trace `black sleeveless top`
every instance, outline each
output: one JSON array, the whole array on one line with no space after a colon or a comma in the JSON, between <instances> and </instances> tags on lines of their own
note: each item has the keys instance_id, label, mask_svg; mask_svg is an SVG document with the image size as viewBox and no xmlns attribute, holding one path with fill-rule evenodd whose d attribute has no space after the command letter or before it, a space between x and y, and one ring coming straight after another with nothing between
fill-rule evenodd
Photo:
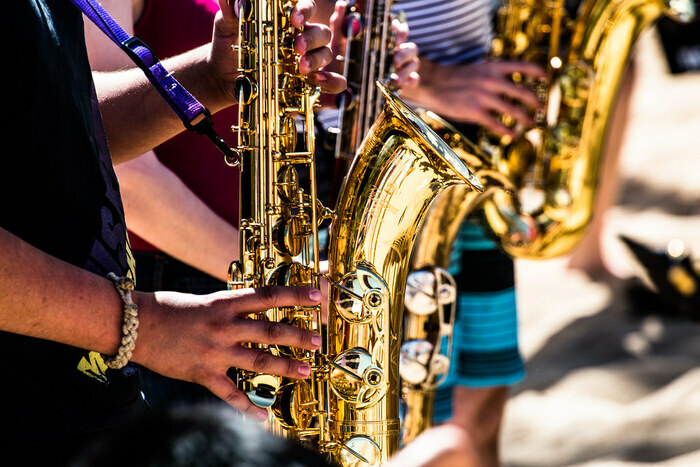
<instances>
[{"instance_id":1,"label":"black sleeveless top","mask_svg":"<svg viewBox=\"0 0 700 467\"><path fill-rule=\"evenodd\" d=\"M10 86L4 86L2 100L11 123L3 128L5 150L0 162L0 226L43 251L74 265L103 276L111 271L121 276L133 274L133 263L129 249L118 183L113 170L95 94L84 41L82 15L68 0L20 0L4 4L5 22L1 29L5 78ZM107 369L98 353L43 340L0 332L0 357L2 376L0 391L0 452L58 438L109 427L134 419L144 409L137 370L128 367L118 371Z\"/></svg>"}]
</instances>

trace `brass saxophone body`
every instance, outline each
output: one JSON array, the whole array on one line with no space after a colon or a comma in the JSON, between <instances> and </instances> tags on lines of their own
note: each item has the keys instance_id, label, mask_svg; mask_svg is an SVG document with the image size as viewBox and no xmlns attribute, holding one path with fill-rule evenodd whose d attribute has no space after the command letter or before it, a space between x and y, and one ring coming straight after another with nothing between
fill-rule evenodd
<instances>
[{"instance_id":1,"label":"brass saxophone body","mask_svg":"<svg viewBox=\"0 0 700 467\"><path fill-rule=\"evenodd\" d=\"M548 80L525 82L545 102L547 111L535 115L536 126L516 141L494 138L482 130L478 143L474 144L448 123L430 111L418 110L419 114L475 172L484 185L484 193L469 192L458 186L446 190L433 205L421 230L413 256L406 299L405 343L402 352L403 397L407 404L402 442L409 442L432 424L435 389L449 366L452 325L445 310L456 295L445 290L450 279L445 274L453 244L464 219L471 214L479 215L502 248L513 257L546 258L566 253L578 242L591 216L603 139L617 91L632 47L640 32L663 13L684 21L693 18L693 5L689 1L639 0L584 0L576 14L571 16L565 9L563 0L506 0L499 13L492 54L496 58L538 63L548 70Z\"/></svg>"},{"instance_id":2,"label":"brass saxophone body","mask_svg":"<svg viewBox=\"0 0 700 467\"><path fill-rule=\"evenodd\" d=\"M385 109L364 140L346 178L337 207L336 218L332 225L330 251L330 279L334 285L329 304L328 346L331 357L331 429L335 435L352 443L351 449L373 462L384 462L399 447L399 349L401 334L404 288L410 264L410 256L418 230L434 198L448 186L465 184L472 190L481 191L479 182L439 137L392 93L379 85L387 102ZM342 463L352 463L353 457L347 448Z\"/></svg>"},{"instance_id":3,"label":"brass saxophone body","mask_svg":"<svg viewBox=\"0 0 700 467\"><path fill-rule=\"evenodd\" d=\"M240 259L231 264L228 283L231 288L276 285L320 285L318 226L326 219L332 219L328 278L331 286L327 332L322 348L314 353L280 346L250 345L277 355L289 356L309 362L312 374L305 382L237 369L234 378L253 403L268 408L268 431L290 437L312 445L338 463L347 466L380 465L398 449L398 359L403 288L408 269L408 259L418 228L434 197L446 187L463 183L480 190L479 181L442 141L395 96L378 83L379 90L388 103L366 136L345 180L335 214L316 200L313 109L319 93L299 72L292 44L297 32L288 21L294 1L260 0L238 3L239 29L237 94L239 99L238 148L241 174ZM320 307L275 308L250 318L279 321L322 332ZM300 117L304 127L301 141L297 143L294 116ZM308 169L310 182L303 187L298 173Z\"/></svg>"},{"instance_id":4,"label":"brass saxophone body","mask_svg":"<svg viewBox=\"0 0 700 467\"><path fill-rule=\"evenodd\" d=\"M238 138L237 152L240 160L240 222L239 227L240 259L231 264L228 282L229 288L262 287L269 285L319 286L318 225L328 214L316 204L314 153L314 106L320 91L306 82L298 67L298 57L293 50L293 41L298 31L291 26L289 17L295 1L255 1L237 3L240 22L237 50L239 75L234 87L238 100L238 126L233 128ZM312 397L312 382L291 380L270 375L238 370L235 379L254 404L269 409L268 430L282 435L286 430L299 431L310 427L314 412L306 405ZM308 329L320 330L320 306L312 307L273 308L262 315L250 318L286 322ZM290 348L254 344L253 347L306 361L313 367L319 365L319 357L311 352ZM298 149L295 115L300 116L305 129ZM309 170L310 186L301 186L298 170Z\"/></svg>"},{"instance_id":5,"label":"brass saxophone body","mask_svg":"<svg viewBox=\"0 0 700 467\"><path fill-rule=\"evenodd\" d=\"M492 55L500 59L528 61L541 65L547 72L547 81L526 83L545 101L545 111L535 115L536 126L512 142L494 140L485 135L479 139L479 147L491 155L493 162L518 188L513 192L498 192L484 202L484 214L489 226L505 251L515 257L542 259L567 253L579 242L592 215L602 150L611 114L633 45L641 32L663 14L684 22L693 18L695 5L689 0L583 0L576 13L570 14L564 6L564 0L510 0L500 9Z\"/></svg>"},{"instance_id":6,"label":"brass saxophone body","mask_svg":"<svg viewBox=\"0 0 700 467\"><path fill-rule=\"evenodd\" d=\"M451 187L441 193L433 204L420 231L411 259L411 269L406 288L403 343L401 349L402 398L405 403L405 414L403 424L402 443L407 444L432 425L436 389L446 378L452 359L452 333L456 312L457 286L448 271L451 252L460 228L466 217L475 212L483 201L499 191L512 190L514 185L492 165L488 156L467 139L447 121L430 111L419 110L418 114L433 130L445 140L463 162L472 169L484 188L482 192L466 189L460 185Z\"/></svg>"}]
</instances>

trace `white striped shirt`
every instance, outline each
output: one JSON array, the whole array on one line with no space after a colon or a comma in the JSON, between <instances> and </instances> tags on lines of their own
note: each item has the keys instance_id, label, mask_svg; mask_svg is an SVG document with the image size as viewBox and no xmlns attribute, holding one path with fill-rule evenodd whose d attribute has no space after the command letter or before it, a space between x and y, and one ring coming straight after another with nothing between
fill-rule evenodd
<instances>
[{"instance_id":1,"label":"white striped shirt","mask_svg":"<svg viewBox=\"0 0 700 467\"><path fill-rule=\"evenodd\" d=\"M393 0L392 11L404 11L409 29L409 41L416 43L422 58L446 65L470 63L484 58L489 48L492 35L491 15L492 7L490 0ZM337 109L320 109L317 113L317 121L324 129L337 125L338 113ZM496 0L499 6L500 0Z\"/></svg>"},{"instance_id":2,"label":"white striped shirt","mask_svg":"<svg viewBox=\"0 0 700 467\"><path fill-rule=\"evenodd\" d=\"M409 41L416 43L423 58L445 65L470 63L483 58L488 50L492 34L490 0L395 0L392 10L405 12L409 30Z\"/></svg>"}]
</instances>

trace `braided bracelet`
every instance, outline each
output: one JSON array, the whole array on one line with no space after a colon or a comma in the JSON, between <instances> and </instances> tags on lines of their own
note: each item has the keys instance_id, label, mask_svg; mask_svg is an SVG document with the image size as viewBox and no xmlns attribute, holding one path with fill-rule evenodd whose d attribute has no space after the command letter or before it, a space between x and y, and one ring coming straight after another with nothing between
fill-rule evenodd
<instances>
[{"instance_id":1,"label":"braided bracelet","mask_svg":"<svg viewBox=\"0 0 700 467\"><path fill-rule=\"evenodd\" d=\"M103 360L107 366L112 369L120 369L126 366L132 355L135 346L135 342L138 335L137 330L139 323L138 316L138 306L132 301L131 292L134 288L134 283L131 279L124 277L119 277L111 271L107 276L114 284L124 304L124 320L122 328L123 336L121 340L121 344L116 355L112 357L107 357Z\"/></svg>"}]
</instances>

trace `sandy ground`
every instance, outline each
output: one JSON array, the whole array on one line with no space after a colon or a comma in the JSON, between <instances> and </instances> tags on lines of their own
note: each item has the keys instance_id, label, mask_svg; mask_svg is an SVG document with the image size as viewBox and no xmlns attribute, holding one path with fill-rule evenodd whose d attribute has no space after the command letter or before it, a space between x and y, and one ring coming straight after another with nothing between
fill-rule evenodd
<instances>
[{"instance_id":1,"label":"sandy ground","mask_svg":"<svg viewBox=\"0 0 700 467\"><path fill-rule=\"evenodd\" d=\"M592 280L579 271L567 269L563 259L543 262L520 261L516 264L521 328L520 333L521 347L526 360L527 378L515 388L505 416L503 435L504 462L510 466L618 466L623 465L700 466L700 326L680 320L636 315L625 295L626 281L618 279ZM672 238L679 238L700 257L700 73L670 76L655 31L648 31L637 44L638 77L633 90L632 110L621 160L622 183L620 200L606 216L605 251L617 276L628 277L639 270L617 235L624 233L647 244L662 247Z\"/></svg>"}]
</instances>

